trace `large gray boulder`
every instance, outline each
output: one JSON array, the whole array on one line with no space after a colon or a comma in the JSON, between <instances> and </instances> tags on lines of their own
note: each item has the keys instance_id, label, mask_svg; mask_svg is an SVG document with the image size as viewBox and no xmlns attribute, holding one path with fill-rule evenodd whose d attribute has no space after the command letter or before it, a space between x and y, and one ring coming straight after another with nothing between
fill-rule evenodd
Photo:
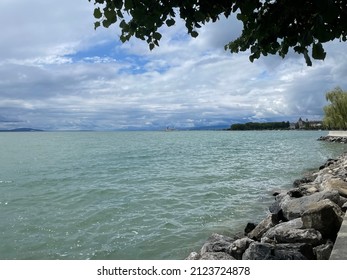
<instances>
[{"instance_id":1,"label":"large gray boulder","mask_svg":"<svg viewBox=\"0 0 347 280\"><path fill-rule=\"evenodd\" d=\"M328 159L325 164L319 167L320 170L324 169L334 164L339 160L335 159Z\"/></svg>"},{"instance_id":2,"label":"large gray boulder","mask_svg":"<svg viewBox=\"0 0 347 280\"><path fill-rule=\"evenodd\" d=\"M253 242L245 252L242 258L244 260L301 260L312 259L313 257L312 249L306 244L271 244L267 243Z\"/></svg>"},{"instance_id":3,"label":"large gray boulder","mask_svg":"<svg viewBox=\"0 0 347 280\"><path fill-rule=\"evenodd\" d=\"M347 208L347 202L345 202L342 206L342 208L341 206L342 211L346 212Z\"/></svg>"},{"instance_id":4,"label":"large gray boulder","mask_svg":"<svg viewBox=\"0 0 347 280\"><path fill-rule=\"evenodd\" d=\"M244 235L248 235L248 233L250 233L257 225L257 224L250 222L248 222L244 230Z\"/></svg>"},{"instance_id":5,"label":"large gray boulder","mask_svg":"<svg viewBox=\"0 0 347 280\"><path fill-rule=\"evenodd\" d=\"M320 232L314 229L297 229L293 228L291 229L283 230L279 230L279 229L271 231L268 236L264 234L262 241L271 243L272 241L278 243L305 243L313 245L317 245L322 243L322 236Z\"/></svg>"},{"instance_id":6,"label":"large gray boulder","mask_svg":"<svg viewBox=\"0 0 347 280\"><path fill-rule=\"evenodd\" d=\"M201 256L199 253L195 252L191 252L187 258L184 260L198 260L202 257Z\"/></svg>"},{"instance_id":7,"label":"large gray boulder","mask_svg":"<svg viewBox=\"0 0 347 280\"><path fill-rule=\"evenodd\" d=\"M202 254L200 259L198 260L236 260L232 256L226 253L222 252L207 252L203 254Z\"/></svg>"},{"instance_id":8,"label":"large gray boulder","mask_svg":"<svg viewBox=\"0 0 347 280\"><path fill-rule=\"evenodd\" d=\"M185 260L236 260L232 256L224 252L206 252L203 254L202 255L196 252L192 252Z\"/></svg>"},{"instance_id":9,"label":"large gray boulder","mask_svg":"<svg viewBox=\"0 0 347 280\"><path fill-rule=\"evenodd\" d=\"M315 245L322 244L322 236L320 232L314 229L302 229L303 225L301 218L298 218L287 222L281 223L268 230L263 236L261 240L262 242L273 243L273 242L280 243L305 243Z\"/></svg>"},{"instance_id":10,"label":"large gray boulder","mask_svg":"<svg viewBox=\"0 0 347 280\"><path fill-rule=\"evenodd\" d=\"M307 184L313 182L316 178L317 177L313 174L310 174L300 179L296 179L293 183L293 186L297 188L298 187L302 185Z\"/></svg>"},{"instance_id":11,"label":"large gray boulder","mask_svg":"<svg viewBox=\"0 0 347 280\"><path fill-rule=\"evenodd\" d=\"M272 221L278 223L276 222L284 221L286 220L284 216L283 217L283 212L281 207L279 201L275 200L269 207L269 211L272 215Z\"/></svg>"},{"instance_id":12,"label":"large gray boulder","mask_svg":"<svg viewBox=\"0 0 347 280\"><path fill-rule=\"evenodd\" d=\"M310 207L304 212L302 216L303 226L306 228L313 228L321 232L324 237L328 238L335 239L340 228L341 224L343 220L344 214L338 205L328 199L324 199L326 200L319 201L310 205Z\"/></svg>"},{"instance_id":13,"label":"large gray boulder","mask_svg":"<svg viewBox=\"0 0 347 280\"><path fill-rule=\"evenodd\" d=\"M242 259L242 256L251 243L255 241L247 237L243 237L245 238L238 239L232 243L230 247L229 248L228 253L236 259Z\"/></svg>"},{"instance_id":14,"label":"large gray boulder","mask_svg":"<svg viewBox=\"0 0 347 280\"><path fill-rule=\"evenodd\" d=\"M313 248L313 252L316 257L317 260L329 260L333 247L333 242L329 241L326 243Z\"/></svg>"},{"instance_id":15,"label":"large gray boulder","mask_svg":"<svg viewBox=\"0 0 347 280\"><path fill-rule=\"evenodd\" d=\"M201 249L200 254L202 255L207 252L228 252L229 248L231 245L235 240L233 238L215 233L214 232L207 240Z\"/></svg>"},{"instance_id":16,"label":"large gray boulder","mask_svg":"<svg viewBox=\"0 0 347 280\"><path fill-rule=\"evenodd\" d=\"M337 204L341 203L340 202L340 194L336 191L322 191L310 195L297 198L292 198L288 195L283 198L280 202L280 205L282 209L284 217L289 220L301 217L302 214L309 208L311 204L326 199L328 199Z\"/></svg>"},{"instance_id":17,"label":"large gray boulder","mask_svg":"<svg viewBox=\"0 0 347 280\"><path fill-rule=\"evenodd\" d=\"M273 240L275 236L282 233L287 231L291 229L299 229L303 228L303 224L301 218L297 218L289 221L280 223L269 229L263 236L262 241L265 240L269 239Z\"/></svg>"},{"instance_id":18,"label":"large gray boulder","mask_svg":"<svg viewBox=\"0 0 347 280\"><path fill-rule=\"evenodd\" d=\"M334 190L338 191L339 194L344 197L347 197L347 182L345 181L341 178L331 178L330 180L326 180L322 182L321 187L326 190Z\"/></svg>"},{"instance_id":19,"label":"large gray boulder","mask_svg":"<svg viewBox=\"0 0 347 280\"><path fill-rule=\"evenodd\" d=\"M269 214L266 218L259 223L248 235L248 237L254 240L260 240L264 233L265 233L272 227L278 223L277 216L272 214Z\"/></svg>"},{"instance_id":20,"label":"large gray boulder","mask_svg":"<svg viewBox=\"0 0 347 280\"><path fill-rule=\"evenodd\" d=\"M310 184L303 185L299 187L300 192L304 195L310 195L312 194L320 191L320 186L317 184L312 183Z\"/></svg>"}]
</instances>

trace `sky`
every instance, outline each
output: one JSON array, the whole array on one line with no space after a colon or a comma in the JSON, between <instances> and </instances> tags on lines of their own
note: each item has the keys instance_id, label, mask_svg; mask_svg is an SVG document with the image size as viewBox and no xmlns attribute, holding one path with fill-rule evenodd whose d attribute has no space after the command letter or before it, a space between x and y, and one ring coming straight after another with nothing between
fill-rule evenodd
<instances>
[{"instance_id":1,"label":"sky","mask_svg":"<svg viewBox=\"0 0 347 280\"><path fill-rule=\"evenodd\" d=\"M46 130L112 130L163 129L168 126L178 128L192 128L210 126L229 126L234 122L297 121L300 117L319 121L323 116L323 107L327 104L324 93L338 86L347 91L347 59L346 44L336 41L324 44L328 57L323 61L313 61L313 67L307 67L303 57L292 52L284 59L277 56L262 57L251 64L248 52L233 54L224 50L224 45L237 38L243 26L234 16L228 19L222 18L217 22L202 26L196 39L189 37L183 23L178 20L172 28L163 28L159 47L150 52L146 43L134 38L123 45L119 39L119 26L94 30L93 3L86 0L62 0L58 1L36 0L0 0L0 25L2 29L0 40L0 129L9 129L27 127Z\"/></svg>"}]
</instances>

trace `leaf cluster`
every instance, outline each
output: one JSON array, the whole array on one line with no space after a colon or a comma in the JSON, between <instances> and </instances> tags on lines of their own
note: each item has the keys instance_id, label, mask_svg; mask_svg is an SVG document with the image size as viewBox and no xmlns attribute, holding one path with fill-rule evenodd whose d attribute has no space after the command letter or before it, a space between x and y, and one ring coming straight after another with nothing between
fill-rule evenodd
<instances>
[{"instance_id":1,"label":"leaf cluster","mask_svg":"<svg viewBox=\"0 0 347 280\"><path fill-rule=\"evenodd\" d=\"M164 25L169 27L175 25L178 16L185 22L188 33L193 37L197 37L199 28L208 22L216 22L222 14L227 18L232 13L236 13L239 20L243 22L243 30L240 37L226 45L225 49L235 53L250 50L251 54L249 58L252 62L262 55L275 54L285 57L290 49L304 56L307 65L312 66L311 56L314 59L324 60L326 56L323 43L337 39L347 41L347 0L341 0L237 0L134 0L88 0L95 3L94 17L96 18L95 27L103 26L107 28L118 21L121 29L120 39L123 43L134 37L146 41L151 49L158 45L161 38L160 28Z\"/></svg>"},{"instance_id":2,"label":"leaf cluster","mask_svg":"<svg viewBox=\"0 0 347 280\"><path fill-rule=\"evenodd\" d=\"M244 51L250 48L251 52L250 60L258 59L261 55L278 54L282 57L286 56L290 47L296 52L304 55L307 65L312 66L310 52L313 59L325 60L326 54L322 44L337 38L343 41L347 40L347 1L343 0L279 0L275 1L271 0L260 1L256 0L250 0L251 6L248 1L237 1L239 10L237 17L244 23L244 28L240 37L226 46L232 52Z\"/></svg>"},{"instance_id":3,"label":"leaf cluster","mask_svg":"<svg viewBox=\"0 0 347 280\"><path fill-rule=\"evenodd\" d=\"M163 0L159 1L155 0L94 0L95 7L94 12L94 16L96 20L95 24L95 28L102 26L107 28L118 21L121 29L120 39L123 43L128 41L132 36L147 42L151 51L155 46L159 46L159 42L162 36L159 30L164 24L169 27L175 25L176 21L175 18L179 15L184 21L189 34L193 37L198 37L197 29L210 20L216 21L222 13L228 16L231 11L230 5L228 0L214 2L205 0Z\"/></svg>"}]
</instances>

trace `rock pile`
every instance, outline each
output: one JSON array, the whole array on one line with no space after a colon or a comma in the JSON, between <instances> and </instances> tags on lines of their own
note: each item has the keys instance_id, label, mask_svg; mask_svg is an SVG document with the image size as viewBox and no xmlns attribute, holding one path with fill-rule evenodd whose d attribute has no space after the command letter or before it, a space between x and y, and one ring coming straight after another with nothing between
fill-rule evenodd
<instances>
[{"instance_id":1,"label":"rock pile","mask_svg":"<svg viewBox=\"0 0 347 280\"><path fill-rule=\"evenodd\" d=\"M322 260L329 259L331 252L347 208L347 153L336 159L330 159L315 172L304 178L295 181L291 190L274 192L275 201L269 208L268 215L257 225L248 223L243 236L229 237L215 233L208 239L199 252L193 252L185 259L192 260L221 260L225 259L250 260L290 260L315 259Z\"/></svg>"},{"instance_id":2,"label":"rock pile","mask_svg":"<svg viewBox=\"0 0 347 280\"><path fill-rule=\"evenodd\" d=\"M334 142L341 143L345 143L346 145L347 141L347 137L341 136L331 136L327 135L329 136L322 136L317 139L320 141Z\"/></svg>"}]
</instances>

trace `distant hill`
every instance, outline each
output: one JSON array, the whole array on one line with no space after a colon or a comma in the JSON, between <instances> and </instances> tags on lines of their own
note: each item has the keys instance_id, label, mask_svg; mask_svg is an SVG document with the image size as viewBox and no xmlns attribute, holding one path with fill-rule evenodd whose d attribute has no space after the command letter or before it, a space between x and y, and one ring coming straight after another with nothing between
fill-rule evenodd
<instances>
[{"instance_id":1,"label":"distant hill","mask_svg":"<svg viewBox=\"0 0 347 280\"><path fill-rule=\"evenodd\" d=\"M1 130L0 131L1 132L40 132L44 130L42 130L30 128L15 128L17 129Z\"/></svg>"},{"instance_id":2,"label":"distant hill","mask_svg":"<svg viewBox=\"0 0 347 280\"><path fill-rule=\"evenodd\" d=\"M178 128L178 130L189 130L194 131L199 130L197 131L203 130L201 131L210 130L224 130L228 129L227 125L215 125L211 126L202 126L198 127L184 128Z\"/></svg>"}]
</instances>

